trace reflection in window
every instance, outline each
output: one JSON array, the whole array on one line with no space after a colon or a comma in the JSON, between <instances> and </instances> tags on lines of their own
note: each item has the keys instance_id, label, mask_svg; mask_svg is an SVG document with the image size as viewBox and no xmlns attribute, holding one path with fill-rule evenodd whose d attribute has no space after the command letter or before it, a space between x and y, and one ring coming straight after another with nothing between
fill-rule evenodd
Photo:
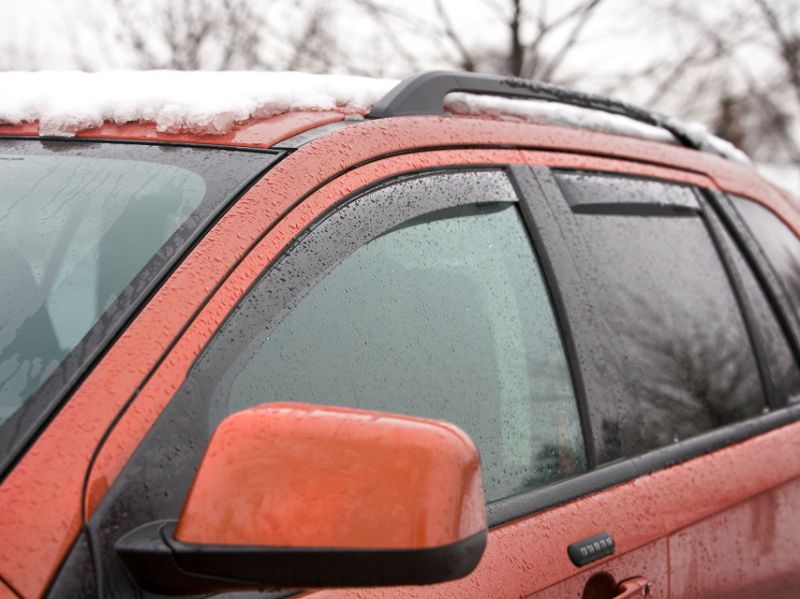
<instances>
[{"instance_id":1,"label":"reflection in window","mask_svg":"<svg viewBox=\"0 0 800 599\"><path fill-rule=\"evenodd\" d=\"M701 217L690 213L675 215L626 216L599 214L572 214L576 233L568 239L585 287L584 317L572 324L580 329L587 357L585 375L589 406L600 462L636 455L761 413L765 406L760 378L746 331L726 274ZM615 194L615 187L628 194L637 193L654 204L671 205L670 193L687 194L687 188L650 182L641 188L637 179L618 179L615 184L593 187L591 175L570 184L586 186L585 194ZM598 198L598 204L614 204L612 199Z\"/></svg>"}]
</instances>

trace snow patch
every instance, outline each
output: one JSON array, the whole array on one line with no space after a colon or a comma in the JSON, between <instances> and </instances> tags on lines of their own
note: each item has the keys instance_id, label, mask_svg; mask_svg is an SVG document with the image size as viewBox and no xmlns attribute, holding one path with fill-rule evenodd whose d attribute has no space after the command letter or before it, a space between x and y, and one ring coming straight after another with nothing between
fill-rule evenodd
<instances>
[{"instance_id":1,"label":"snow patch","mask_svg":"<svg viewBox=\"0 0 800 599\"><path fill-rule=\"evenodd\" d=\"M155 122L158 131L203 134L225 134L238 122L302 110L366 114L373 105L397 84L396 80L337 75L317 75L289 72L114 71L93 73L62 71L0 73L0 124L16 125L27 122L38 122L40 135L70 136L82 130L100 126L105 122L121 124L139 121ZM485 116L517 121L562 125L668 143L676 142L666 129L645 124L624 116L552 102L514 99L457 92L446 96L445 107L450 113ZM694 135L700 137L725 157L749 164L747 157L730 143L709 134L704 125L693 123L684 126Z\"/></svg>"},{"instance_id":2,"label":"snow patch","mask_svg":"<svg viewBox=\"0 0 800 599\"><path fill-rule=\"evenodd\" d=\"M504 97L456 92L446 95L445 108L453 114L481 116L489 116L505 120L543 124L551 124L573 127L605 133L624 135L652 141L674 144L678 143L672 134L664 128L647 124L625 116L551 101L505 98ZM702 123L680 123L693 136L706 142L721 155L732 160L750 165L749 157L731 143L711 134Z\"/></svg>"},{"instance_id":3,"label":"snow patch","mask_svg":"<svg viewBox=\"0 0 800 599\"><path fill-rule=\"evenodd\" d=\"M704 124L697 122L685 122L681 124L693 135L705 140L710 146L722 156L734 161L748 165L752 165L752 162L746 154L732 143L724 139L710 133Z\"/></svg>"},{"instance_id":4,"label":"snow patch","mask_svg":"<svg viewBox=\"0 0 800 599\"><path fill-rule=\"evenodd\" d=\"M664 129L642 123L627 117L586 108L542 100L512 99L496 96L471 94L460 92L450 93L446 98L445 106L448 111L454 114L482 116L486 115L502 119L533 123L562 125L600 132L621 134L649 140L669 143L674 141L673 136Z\"/></svg>"},{"instance_id":5,"label":"snow patch","mask_svg":"<svg viewBox=\"0 0 800 599\"><path fill-rule=\"evenodd\" d=\"M230 131L235 123L255 117L266 117L297 110L325 111L330 110L364 114L379 99L397 84L395 80L333 75L315 75L291 72L202 72L168 71L120 71L91 73L55 71L0 73L0 124L18 124L38 121L40 135L70 136L81 130L101 126L105 121L120 124L138 121L154 122L158 130L168 132L186 131L198 134L221 134Z\"/></svg>"}]
</instances>

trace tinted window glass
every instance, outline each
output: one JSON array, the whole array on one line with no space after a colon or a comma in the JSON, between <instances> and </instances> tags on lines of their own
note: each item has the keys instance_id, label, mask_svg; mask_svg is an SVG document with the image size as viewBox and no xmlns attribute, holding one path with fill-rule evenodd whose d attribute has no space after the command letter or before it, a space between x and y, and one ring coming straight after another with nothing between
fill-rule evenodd
<instances>
[{"instance_id":1,"label":"tinted window glass","mask_svg":"<svg viewBox=\"0 0 800 599\"><path fill-rule=\"evenodd\" d=\"M516 205L508 203L463 206L438 211L405 221L348 254L300 298L272 329L265 328L263 310L285 286L297 287L297 275L287 262L319 259L319 249L332 238L344 248L352 244L353 221L379 219L384 208L368 196L342 209L334 221L326 222L300 244L260 282L215 339L207 355L226 353L226 347L244 335L253 338L222 374L213 376L212 423L231 412L264 402L293 400L382 410L447 420L468 431L481 452L488 501L508 496L586 469L585 453L570 376L547 291ZM508 199L515 198L507 180L502 180ZM399 203L404 185L392 191Z\"/></svg>"},{"instance_id":2,"label":"tinted window glass","mask_svg":"<svg viewBox=\"0 0 800 599\"><path fill-rule=\"evenodd\" d=\"M764 293L742 255L738 250L728 232L723 230L723 242L727 252L732 258L746 298L753 311L753 315L758 328L758 341L764 349L766 365L779 405L786 403L788 399L794 397L800 400L800 371L785 335Z\"/></svg>"},{"instance_id":3,"label":"tinted window glass","mask_svg":"<svg viewBox=\"0 0 800 599\"><path fill-rule=\"evenodd\" d=\"M736 207L750 228L783 282L799 317L800 315L800 241L784 223L768 209L755 202L734 196L733 200Z\"/></svg>"},{"instance_id":4,"label":"tinted window glass","mask_svg":"<svg viewBox=\"0 0 800 599\"><path fill-rule=\"evenodd\" d=\"M599 206L594 213L567 213L571 233L567 239L583 284L583 296L578 300L581 312L572 323L579 336L589 408L600 462L638 454L761 413L765 406L761 382L746 331L726 273L699 212L692 210L674 211L675 206L691 207L697 201L691 188L626 178L563 173L557 176L568 203L578 189L584 198L581 203ZM627 214L617 209L604 214L601 206L617 204L615 197L635 194L654 207L644 215L638 208Z\"/></svg>"}]
</instances>

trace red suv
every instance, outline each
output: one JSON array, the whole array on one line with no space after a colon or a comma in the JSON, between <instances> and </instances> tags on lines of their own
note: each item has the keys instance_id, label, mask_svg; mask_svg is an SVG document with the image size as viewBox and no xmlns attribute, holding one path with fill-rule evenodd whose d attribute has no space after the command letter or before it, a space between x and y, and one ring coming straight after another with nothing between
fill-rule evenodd
<instances>
[{"instance_id":1,"label":"red suv","mask_svg":"<svg viewBox=\"0 0 800 599\"><path fill-rule=\"evenodd\" d=\"M281 596L611 597L799 597L800 589L800 212L788 194L766 182L731 147L690 127L619 102L519 80L436 72L404 80L363 114L335 107L248 118L222 133L165 132L153 122L105 123L71 137L40 135L46 117L0 126L0 314L0 597Z\"/></svg>"}]
</instances>

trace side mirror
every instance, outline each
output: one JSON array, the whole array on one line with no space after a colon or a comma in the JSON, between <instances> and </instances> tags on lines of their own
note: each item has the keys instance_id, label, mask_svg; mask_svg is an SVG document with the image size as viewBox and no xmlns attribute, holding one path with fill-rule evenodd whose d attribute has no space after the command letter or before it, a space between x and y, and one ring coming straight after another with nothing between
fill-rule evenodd
<instances>
[{"instance_id":1,"label":"side mirror","mask_svg":"<svg viewBox=\"0 0 800 599\"><path fill-rule=\"evenodd\" d=\"M436 421L353 409L275 402L230 415L217 427L203 458L178 521L157 521L133 530L120 539L114 547L137 582L148 591L169 595L227 590L427 584L457 579L470 573L477 566L486 544L485 508L478 453L469 437L454 425Z\"/></svg>"}]
</instances>

